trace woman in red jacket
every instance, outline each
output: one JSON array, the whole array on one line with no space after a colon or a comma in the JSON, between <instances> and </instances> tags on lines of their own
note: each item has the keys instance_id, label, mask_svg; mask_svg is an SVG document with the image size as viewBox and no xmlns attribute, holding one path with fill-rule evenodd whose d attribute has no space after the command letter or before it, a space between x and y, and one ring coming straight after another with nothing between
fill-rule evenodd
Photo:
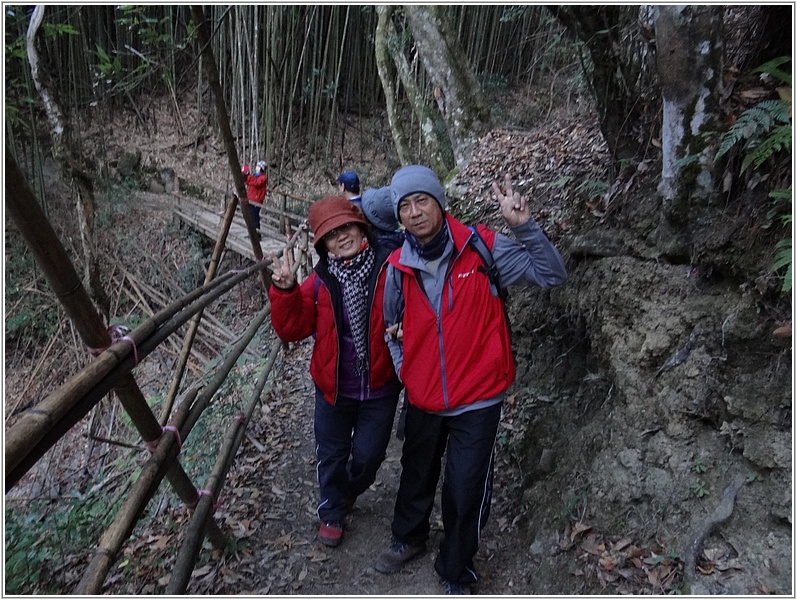
<instances>
[{"instance_id":1,"label":"woman in red jacket","mask_svg":"<svg viewBox=\"0 0 797 600\"><path fill-rule=\"evenodd\" d=\"M320 521L318 536L323 545L338 546L342 540L344 520L358 496L373 483L386 454L401 385L396 375L385 339L385 327L382 312L387 250L372 241L369 225L359 207L342 197L328 196L312 205L309 212L309 224L315 235L315 246L320 259L311 276L299 287L291 270L291 255L286 249L281 260L272 253L273 286L269 290L272 324L279 337L285 341L298 341L314 335L315 340L309 372L315 384L314 426L320 499L317 511Z\"/></svg>"}]
</instances>

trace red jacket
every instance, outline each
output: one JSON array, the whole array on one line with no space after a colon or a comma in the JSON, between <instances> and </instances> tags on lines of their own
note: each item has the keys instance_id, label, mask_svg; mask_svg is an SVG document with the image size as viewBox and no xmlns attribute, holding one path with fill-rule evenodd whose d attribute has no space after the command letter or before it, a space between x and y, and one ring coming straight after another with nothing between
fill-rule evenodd
<instances>
[{"instance_id":1,"label":"red jacket","mask_svg":"<svg viewBox=\"0 0 797 600\"><path fill-rule=\"evenodd\" d=\"M265 198L267 187L267 177L265 173L261 172L259 175L251 174L247 174L245 177L245 183L247 187L247 197L250 202L257 204L262 205Z\"/></svg>"},{"instance_id":2,"label":"red jacket","mask_svg":"<svg viewBox=\"0 0 797 600\"><path fill-rule=\"evenodd\" d=\"M404 301L403 328L403 358L400 377L406 388L408 401L425 412L439 412L491 398L505 391L514 380L515 370L509 331L501 299L491 293L488 276L482 271L484 264L478 253L466 242L472 231L461 223L448 219L455 249L443 287L440 323L411 269L399 263L401 248L394 251L388 261L402 273L402 285ZM488 248L492 249L496 233L480 225L478 229Z\"/></svg>"},{"instance_id":3,"label":"red jacket","mask_svg":"<svg viewBox=\"0 0 797 600\"><path fill-rule=\"evenodd\" d=\"M337 320L343 318L342 299L338 285L330 286L336 291L332 294L324 279L332 277L321 263L301 286L295 286L290 290L283 290L272 285L269 290L269 299L272 305L271 320L277 335L284 341L299 341L315 334L315 341L310 366L311 377L329 403L334 405L336 400L338 376L339 347ZM383 256L377 258L377 265L383 265L369 277L369 301L371 309L369 313L370 389L377 389L385 385L396 377L390 353L384 338L385 328L382 310L386 267ZM323 275L318 283L319 273Z\"/></svg>"}]
</instances>

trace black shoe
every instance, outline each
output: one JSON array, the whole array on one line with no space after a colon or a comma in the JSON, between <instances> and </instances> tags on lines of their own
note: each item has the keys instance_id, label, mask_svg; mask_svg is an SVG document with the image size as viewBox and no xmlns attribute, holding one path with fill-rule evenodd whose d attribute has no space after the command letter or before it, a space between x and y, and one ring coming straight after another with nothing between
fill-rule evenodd
<instances>
[{"instance_id":1,"label":"black shoe","mask_svg":"<svg viewBox=\"0 0 797 600\"><path fill-rule=\"evenodd\" d=\"M471 595L471 590L469 585L461 584L455 582L449 581L442 581L443 586L445 595Z\"/></svg>"},{"instance_id":2,"label":"black shoe","mask_svg":"<svg viewBox=\"0 0 797 600\"><path fill-rule=\"evenodd\" d=\"M425 551L425 543L413 545L402 542L393 537L390 544L389 548L382 552L377 558L374 566L377 571L384 574L392 574L398 572L402 567L407 562Z\"/></svg>"}]
</instances>

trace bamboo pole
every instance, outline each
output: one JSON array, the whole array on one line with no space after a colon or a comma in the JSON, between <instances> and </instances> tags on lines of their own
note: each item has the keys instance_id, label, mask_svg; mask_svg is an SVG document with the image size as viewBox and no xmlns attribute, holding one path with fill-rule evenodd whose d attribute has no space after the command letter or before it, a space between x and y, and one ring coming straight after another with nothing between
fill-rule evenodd
<instances>
[{"instance_id":1,"label":"bamboo pole","mask_svg":"<svg viewBox=\"0 0 797 600\"><path fill-rule=\"evenodd\" d=\"M157 447L143 466L139 475L114 519L103 535L91 561L85 571L74 593L80 596L96 595L101 593L103 583L124 542L131 535L136 522L140 519L147 504L154 494L166 473L166 460L174 460L177 454L174 449L175 433L166 429ZM188 408L199 390L198 386L188 391L180 406ZM185 418L186 410L177 410L172 426L179 428L179 423Z\"/></svg>"},{"instance_id":2,"label":"bamboo pole","mask_svg":"<svg viewBox=\"0 0 797 600\"><path fill-rule=\"evenodd\" d=\"M246 189L240 163L235 146L235 140L231 130L224 100L223 92L219 82L219 75L211 44L211 40L202 6L198 5L192 5L192 15L194 19L204 65L207 72L209 86L213 92L216 108L216 113L223 143L224 143L237 194L240 199L246 198ZM262 249L254 225L254 220L247 203L241 203L241 210L253 250L255 258L259 261L263 259ZM264 289L268 289L270 282L267 273L261 272L261 279Z\"/></svg>"},{"instance_id":3,"label":"bamboo pole","mask_svg":"<svg viewBox=\"0 0 797 600\"><path fill-rule=\"evenodd\" d=\"M161 433L161 427L129 373L136 364L136 357L127 343L120 341L106 351L98 358L55 392L31 409L25 412L20 419L6 434L6 485L8 489L65 433L87 413L106 394L115 387L120 399L134 422L139 421L148 428L149 436L142 435L147 442L157 439ZM258 270L265 268L270 263L262 261L235 275L199 288L212 287L211 291L199 297L146 337L139 334L140 330L151 329L152 319L148 320L130 334L136 342L136 352L139 359L146 356L201 308L212 302ZM126 403L120 388L140 396L143 407L138 402L129 407ZM154 418L157 430L150 423ZM115 353L110 352L121 345L120 349ZM126 350L127 354L119 357Z\"/></svg>"},{"instance_id":4,"label":"bamboo pole","mask_svg":"<svg viewBox=\"0 0 797 600\"><path fill-rule=\"evenodd\" d=\"M164 408L161 414L160 423L164 424L168 421L174 401L177 395L193 345L203 314L201 309L193 318L183 342L181 353L174 368L172 381L166 397ZM225 213L207 271L204 281L205 285L214 279L221 257L238 202L234 198L227 206Z\"/></svg>"},{"instance_id":5,"label":"bamboo pole","mask_svg":"<svg viewBox=\"0 0 797 600\"><path fill-rule=\"evenodd\" d=\"M132 345L124 341L120 341L111 346L58 390L36 405L35 410L27 411L6 433L5 457L6 461L6 468L12 468L18 464L19 460L46 431L38 428L35 424L44 421L57 422L71 409L76 400L89 391L100 380L126 359L132 364L134 357ZM145 341L156 331L182 310L191 311L192 302L207 302L207 293L213 293L215 288L221 288L222 294L252 273L247 271L238 274L221 278L214 284L193 291L143 323L128 335L134 341L139 358L151 350ZM16 204L12 195L8 194L7 205L13 216ZM85 322L76 323L73 318L81 338L85 339L80 330ZM103 327L100 331L107 336L106 344L110 344L111 338ZM217 289L213 296L221 295ZM60 283L56 280L53 285L57 287ZM82 289L74 294L85 293ZM66 307L67 314L73 311ZM179 326L179 321L171 327ZM53 244L59 242L55 237ZM76 276L73 268L71 273ZM95 311L94 317L98 318Z\"/></svg>"},{"instance_id":6,"label":"bamboo pole","mask_svg":"<svg viewBox=\"0 0 797 600\"><path fill-rule=\"evenodd\" d=\"M212 507L219 497L225 480L244 435L248 424L256 407L260 401L262 393L283 342L276 338L272 343L269 357L259 377L247 406L240 419L235 419L228 431L213 469L204 488L211 494L201 496L191 519L182 545L176 559L165 593L169 595L184 595L202 544L207 523L212 514Z\"/></svg>"},{"instance_id":7,"label":"bamboo pole","mask_svg":"<svg viewBox=\"0 0 797 600\"><path fill-rule=\"evenodd\" d=\"M217 370L214 376L196 400L192 407L184 425L186 435L190 432L213 397L217 390L221 387L230 371L235 365L238 358L249 344L259 328L271 311L271 307L268 303L255 317L250 325L245 331Z\"/></svg>"},{"instance_id":8,"label":"bamboo pole","mask_svg":"<svg viewBox=\"0 0 797 600\"><path fill-rule=\"evenodd\" d=\"M170 436L165 443L166 451L162 449L164 441L159 442L157 451L147 462L142 473L114 522L104 534L99 547L76 591L77 594L98 594L103 582L124 540L128 538L145 505L152 497L159 481L163 478L163 463L166 458L165 453L169 449L174 438ZM215 376L203 389L198 398L198 388L188 393L173 416L170 425L179 429L181 440L185 443L201 413L224 382L228 374L271 311L268 305L258 314L219 368ZM208 521L206 514L202 521L203 540L205 528L210 527L209 533L214 530L214 523ZM191 504L195 505L204 498L199 494ZM220 454L227 460L229 450ZM278 339L275 344L278 350L282 344ZM170 429L163 434L173 435ZM219 546L218 542L212 539L215 546ZM263 385L258 390L258 398ZM216 489L214 497L219 493ZM195 511L200 509L196 506Z\"/></svg>"}]
</instances>

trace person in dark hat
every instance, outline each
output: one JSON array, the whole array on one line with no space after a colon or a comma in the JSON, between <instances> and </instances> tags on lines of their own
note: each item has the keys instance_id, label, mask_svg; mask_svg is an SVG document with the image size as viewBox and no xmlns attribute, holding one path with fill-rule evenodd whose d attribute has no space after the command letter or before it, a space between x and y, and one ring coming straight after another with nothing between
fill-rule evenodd
<instances>
[{"instance_id":1,"label":"person in dark hat","mask_svg":"<svg viewBox=\"0 0 797 600\"><path fill-rule=\"evenodd\" d=\"M328 196L310 206L308 218L319 260L312 274L299 286L292 271L292 254L286 249L281 260L272 253L272 285L269 290L272 323L277 334L283 341L296 342L313 335L315 339L309 371L315 384L314 427L320 500L317 510L320 521L318 535L320 543L334 547L342 542L344 521L359 495L374 483L377 472L386 455L401 386L396 375L386 342L382 310L387 250L374 243L369 226L360 208L344 197Z\"/></svg>"},{"instance_id":2,"label":"person in dark hat","mask_svg":"<svg viewBox=\"0 0 797 600\"><path fill-rule=\"evenodd\" d=\"M514 362L501 290L512 284L546 288L562 284L567 276L562 257L531 216L527 199L514 191L507 175L503 191L496 182L492 186L505 221L516 240L482 226L468 227L446 212L446 194L436 174L426 166L412 165L400 169L393 177L390 185L395 217L405 228L405 243L390 255L384 297L384 314L394 366L406 390L407 408L399 490L396 499L389 546L376 559L376 571L392 574L423 552L430 533L430 520L444 453L446 457L441 499L444 534L434 565L447 594L467 594L478 578L473 561L489 513L492 491L495 441L504 397L515 376Z\"/></svg>"},{"instance_id":3,"label":"person in dark hat","mask_svg":"<svg viewBox=\"0 0 797 600\"><path fill-rule=\"evenodd\" d=\"M392 250L403 245L404 235L400 228L393 209L389 185L384 187L367 189L362 195L361 208L366 218L373 227L378 243L388 249Z\"/></svg>"},{"instance_id":4,"label":"person in dark hat","mask_svg":"<svg viewBox=\"0 0 797 600\"><path fill-rule=\"evenodd\" d=\"M360 192L360 181L357 173L351 170L346 170L337 177L339 191L343 196L360 207L362 198Z\"/></svg>"}]
</instances>

